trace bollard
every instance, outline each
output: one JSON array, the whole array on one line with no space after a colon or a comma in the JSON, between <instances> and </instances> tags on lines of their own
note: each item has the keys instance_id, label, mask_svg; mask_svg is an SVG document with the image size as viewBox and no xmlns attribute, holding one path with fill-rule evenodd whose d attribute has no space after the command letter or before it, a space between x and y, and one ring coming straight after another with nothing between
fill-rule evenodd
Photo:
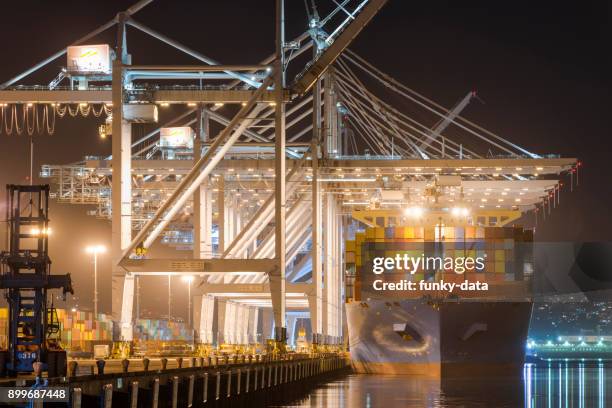
<instances>
[{"instance_id":1,"label":"bollard","mask_svg":"<svg viewBox=\"0 0 612 408\"><path fill-rule=\"evenodd\" d=\"M207 372L203 374L203 396L202 401L204 405L207 401L208 393L208 382L209 376Z\"/></svg>"},{"instance_id":2,"label":"bollard","mask_svg":"<svg viewBox=\"0 0 612 408\"><path fill-rule=\"evenodd\" d=\"M97 369L97 373L98 375L102 375L104 374L105 362L104 360L98 360L96 361Z\"/></svg>"},{"instance_id":3,"label":"bollard","mask_svg":"<svg viewBox=\"0 0 612 408\"><path fill-rule=\"evenodd\" d=\"M68 365L68 376L71 377L76 377L78 368L78 364L77 361L71 361Z\"/></svg>"},{"instance_id":4,"label":"bollard","mask_svg":"<svg viewBox=\"0 0 612 408\"><path fill-rule=\"evenodd\" d=\"M82 391L81 388L74 388L72 391L72 403L71 407L74 408L81 408L82 395Z\"/></svg>"},{"instance_id":5,"label":"bollard","mask_svg":"<svg viewBox=\"0 0 612 408\"><path fill-rule=\"evenodd\" d=\"M133 381L131 385L131 403L130 408L137 408L138 404L138 393L139 385L138 381Z\"/></svg>"},{"instance_id":6,"label":"bollard","mask_svg":"<svg viewBox=\"0 0 612 408\"><path fill-rule=\"evenodd\" d=\"M178 368L182 368L183 363L183 359L182 357L178 357L176 360L178 367Z\"/></svg>"},{"instance_id":7,"label":"bollard","mask_svg":"<svg viewBox=\"0 0 612 408\"><path fill-rule=\"evenodd\" d=\"M179 379L177 376L173 376L172 379L172 408L177 408L178 404L178 391Z\"/></svg>"},{"instance_id":8,"label":"bollard","mask_svg":"<svg viewBox=\"0 0 612 408\"><path fill-rule=\"evenodd\" d=\"M278 364L275 364L274 367L274 386L276 386L278 382Z\"/></svg>"},{"instance_id":9,"label":"bollard","mask_svg":"<svg viewBox=\"0 0 612 408\"><path fill-rule=\"evenodd\" d=\"M162 358L161 360L162 370L166 370L166 368L168 360L167 358Z\"/></svg>"},{"instance_id":10,"label":"bollard","mask_svg":"<svg viewBox=\"0 0 612 408\"><path fill-rule=\"evenodd\" d=\"M144 371L148 371L149 367L150 360L149 359L145 357L142 361L143 365L143 369Z\"/></svg>"},{"instance_id":11,"label":"bollard","mask_svg":"<svg viewBox=\"0 0 612 408\"><path fill-rule=\"evenodd\" d=\"M267 387L270 388L272 380L272 367L271 365L267 366L269 367L268 374Z\"/></svg>"},{"instance_id":12,"label":"bollard","mask_svg":"<svg viewBox=\"0 0 612 408\"><path fill-rule=\"evenodd\" d=\"M259 370L256 366L256 368L254 368L254 391L257 391L258 383L258 374Z\"/></svg>"},{"instance_id":13,"label":"bollard","mask_svg":"<svg viewBox=\"0 0 612 408\"><path fill-rule=\"evenodd\" d=\"M193 406L193 402L194 384L194 375L190 375L189 377L188 388L187 403L187 407L189 408Z\"/></svg>"},{"instance_id":14,"label":"bollard","mask_svg":"<svg viewBox=\"0 0 612 408\"><path fill-rule=\"evenodd\" d=\"M216 377L216 390L215 392L216 398L214 399L219 400L220 396L220 387L221 373L218 371L217 370Z\"/></svg>"},{"instance_id":15,"label":"bollard","mask_svg":"<svg viewBox=\"0 0 612 408\"><path fill-rule=\"evenodd\" d=\"M240 395L241 383L241 370L239 369L237 369L237 390L236 395Z\"/></svg>"},{"instance_id":16,"label":"bollard","mask_svg":"<svg viewBox=\"0 0 612 408\"><path fill-rule=\"evenodd\" d=\"M104 408L112 408L112 402L113 388L112 384L105 384L103 388L102 401L103 399L101 406Z\"/></svg>"},{"instance_id":17,"label":"bollard","mask_svg":"<svg viewBox=\"0 0 612 408\"><path fill-rule=\"evenodd\" d=\"M266 367L265 365L261 367L261 371L260 384L259 389L263 389L266 388L266 383L265 378L266 380L267 365Z\"/></svg>"},{"instance_id":18,"label":"bollard","mask_svg":"<svg viewBox=\"0 0 612 408\"><path fill-rule=\"evenodd\" d=\"M153 382L152 393L152 408L156 408L158 407L159 395L159 378L155 378Z\"/></svg>"},{"instance_id":19,"label":"bollard","mask_svg":"<svg viewBox=\"0 0 612 408\"><path fill-rule=\"evenodd\" d=\"M267 369L267 365L265 365L261 367L261 373L260 384L259 389L263 389L266 388L266 383Z\"/></svg>"},{"instance_id":20,"label":"bollard","mask_svg":"<svg viewBox=\"0 0 612 408\"><path fill-rule=\"evenodd\" d=\"M191 360L191 366L192 368L197 366L197 361L195 357L192 357Z\"/></svg>"},{"instance_id":21,"label":"bollard","mask_svg":"<svg viewBox=\"0 0 612 408\"><path fill-rule=\"evenodd\" d=\"M202 357L200 357L198 358L199 362L199 366L202 367L204 366L204 358Z\"/></svg>"},{"instance_id":22,"label":"bollard","mask_svg":"<svg viewBox=\"0 0 612 408\"><path fill-rule=\"evenodd\" d=\"M124 374L127 373L129 369L129 365L130 361L128 359L124 359L121 361L122 367L122 369Z\"/></svg>"},{"instance_id":23,"label":"bollard","mask_svg":"<svg viewBox=\"0 0 612 408\"><path fill-rule=\"evenodd\" d=\"M231 395L231 386L232 374L231 370L228 370L227 373L228 377L227 384L227 398L229 399Z\"/></svg>"},{"instance_id":24,"label":"bollard","mask_svg":"<svg viewBox=\"0 0 612 408\"><path fill-rule=\"evenodd\" d=\"M249 391L250 374L250 370L248 367L246 370L246 380L245 389L245 393L248 393Z\"/></svg>"}]
</instances>

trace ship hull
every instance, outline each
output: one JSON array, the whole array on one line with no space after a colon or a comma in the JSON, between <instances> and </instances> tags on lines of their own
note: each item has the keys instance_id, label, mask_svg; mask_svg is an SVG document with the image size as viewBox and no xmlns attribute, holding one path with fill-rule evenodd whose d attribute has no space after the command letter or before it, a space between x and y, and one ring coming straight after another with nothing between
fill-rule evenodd
<instances>
[{"instance_id":1,"label":"ship hull","mask_svg":"<svg viewBox=\"0 0 612 408\"><path fill-rule=\"evenodd\" d=\"M346 305L350 351L354 369L362 373L395 374L411 374L432 376L477 375L520 375L524 361L525 347L532 308L532 302L501 302L478 300L451 302L416 300L395 301L373 300L366 302L353 302Z\"/></svg>"}]
</instances>

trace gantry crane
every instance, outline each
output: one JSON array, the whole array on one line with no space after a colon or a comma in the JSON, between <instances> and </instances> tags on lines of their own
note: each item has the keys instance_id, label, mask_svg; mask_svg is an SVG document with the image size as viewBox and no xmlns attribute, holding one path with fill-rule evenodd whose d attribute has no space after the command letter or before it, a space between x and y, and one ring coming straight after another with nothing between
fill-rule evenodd
<instances>
[{"instance_id":1,"label":"gantry crane","mask_svg":"<svg viewBox=\"0 0 612 408\"><path fill-rule=\"evenodd\" d=\"M48 213L49 185L7 185L6 209L8 250L0 253L1 274L0 279L0 288L5 290L9 308L9 335L8 350L0 353L0 374L13 374L33 371L33 363L41 361L50 378L66 374L66 352L62 349L56 336L60 329L55 309L47 304L47 292L51 289L62 289L64 295L68 292L73 293L70 275L50 275L51 260L48 255L48 240L50 233Z\"/></svg>"}]
</instances>

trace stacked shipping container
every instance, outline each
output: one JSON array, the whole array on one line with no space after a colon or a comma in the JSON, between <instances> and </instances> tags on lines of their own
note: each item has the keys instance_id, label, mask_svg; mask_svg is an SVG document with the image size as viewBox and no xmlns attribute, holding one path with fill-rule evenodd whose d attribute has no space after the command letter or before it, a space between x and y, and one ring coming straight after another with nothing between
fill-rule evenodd
<instances>
[{"instance_id":1,"label":"stacked shipping container","mask_svg":"<svg viewBox=\"0 0 612 408\"><path fill-rule=\"evenodd\" d=\"M99 314L95 320L91 312L65 310L66 309L57 309L57 313L60 324L60 339L63 346L69 351L80 351L91 352L94 344L111 344L113 337L113 323L110 315ZM165 320L137 319L133 336L136 341L175 341L187 343L192 343L194 339L193 332L185 323L177 322L169 322ZM8 308L0 308L0 348L7 349L8 321Z\"/></svg>"},{"instance_id":2,"label":"stacked shipping container","mask_svg":"<svg viewBox=\"0 0 612 408\"><path fill-rule=\"evenodd\" d=\"M532 231L517 227L479 227L471 226L459 227L432 226L428 227L374 227L355 234L355 240L347 241L345 247L345 258L347 274L347 299L359 300L363 277L372 278L372 262L375 257L394 257L398 254L416 258L422 257L459 258L483 258L485 266L481 271L473 270L458 274L453 270L419 268L414 274L398 272L384 275L384 280L388 282L404 279L417 282L421 280L443 280L449 282L478 281L487 282L524 280L525 264L530 262L530 245L521 245L533 241Z\"/></svg>"}]
</instances>

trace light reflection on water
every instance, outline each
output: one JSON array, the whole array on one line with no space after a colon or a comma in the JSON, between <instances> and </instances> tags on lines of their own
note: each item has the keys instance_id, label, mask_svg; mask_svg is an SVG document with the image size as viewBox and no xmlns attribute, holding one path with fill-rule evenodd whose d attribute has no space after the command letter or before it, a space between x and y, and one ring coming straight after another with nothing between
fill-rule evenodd
<instances>
[{"instance_id":1,"label":"light reflection on water","mask_svg":"<svg viewBox=\"0 0 612 408\"><path fill-rule=\"evenodd\" d=\"M477 407L574 408L603 408L609 403L612 407L612 366L596 362L552 361L538 365L525 364L522 378L511 379L491 377L438 379L421 377L372 375L353 374L322 385L310 393L308 397L289 406L300 407L337 407L341 408L366 407L425 407L444 408Z\"/></svg>"}]
</instances>

